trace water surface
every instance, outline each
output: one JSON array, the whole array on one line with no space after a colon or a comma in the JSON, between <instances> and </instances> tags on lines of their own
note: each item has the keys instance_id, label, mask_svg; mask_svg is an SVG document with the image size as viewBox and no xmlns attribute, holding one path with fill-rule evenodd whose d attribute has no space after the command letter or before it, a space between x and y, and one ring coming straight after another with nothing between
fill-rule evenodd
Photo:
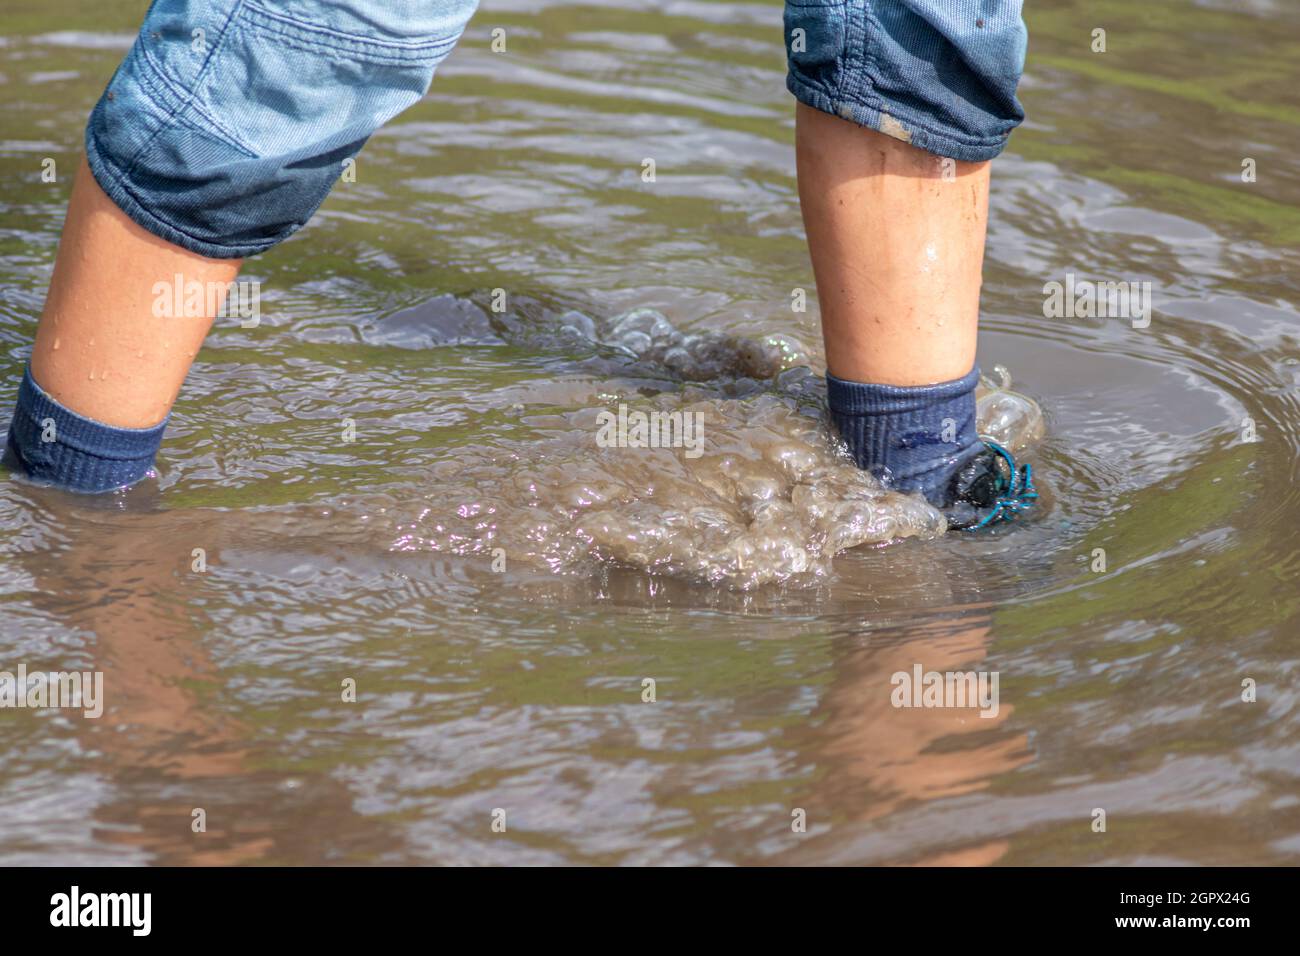
<instances>
[{"instance_id":1,"label":"water surface","mask_svg":"<svg viewBox=\"0 0 1300 956\"><path fill-rule=\"evenodd\" d=\"M261 325L218 324L175 410L156 483L94 501L0 481L0 668L103 670L108 711L97 721L57 712L0 711L0 861L7 863L1294 863L1300 860L1297 492L1299 181L1294 72L1300 13L1287 3L1030 3L1031 58L1021 93L1030 118L994 167L980 362L1004 366L1045 411L1047 436L1030 453L1049 495L1036 520L1005 534L937 536L927 508L880 492L838 460L819 416L816 298L799 219L778 3L488 2L424 100L377 135L304 233L245 267L263 285ZM9 4L0 52L0 371L11 402L44 296L85 117L138 26L142 2ZM998 672L1000 714L892 708L890 676L923 668ZM705 452L598 448L595 416L618 405L702 414ZM1152 284L1150 327L1115 318L1044 318L1043 285L1068 276ZM507 54L490 52L492 28L507 29ZM41 182L43 158L56 159L59 182ZM1090 50L1095 27L1107 29L1107 53Z\"/></svg>"}]
</instances>

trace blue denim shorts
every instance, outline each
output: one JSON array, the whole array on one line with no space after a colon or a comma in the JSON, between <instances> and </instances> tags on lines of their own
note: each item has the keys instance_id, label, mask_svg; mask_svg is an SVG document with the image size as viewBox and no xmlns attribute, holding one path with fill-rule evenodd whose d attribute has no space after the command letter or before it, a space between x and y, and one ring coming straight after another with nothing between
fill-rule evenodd
<instances>
[{"instance_id":1,"label":"blue denim shorts","mask_svg":"<svg viewBox=\"0 0 1300 956\"><path fill-rule=\"evenodd\" d=\"M239 258L269 249L305 224L373 131L424 96L437 65L449 54L477 6L477 0L153 0L136 41L91 114L86 134L87 161L99 185L124 212L150 232L198 254L216 258Z\"/></svg>"},{"instance_id":2,"label":"blue denim shorts","mask_svg":"<svg viewBox=\"0 0 1300 956\"><path fill-rule=\"evenodd\" d=\"M288 237L310 219L346 166L377 128L420 99L474 12L479 0L154 0L136 41L91 114L85 137L89 166L99 185L122 210L145 229L192 252L215 258L239 258L262 252ZM784 13L790 89L800 101L948 157L974 162L997 155L1023 116L1015 94L1026 47L1020 0L788 0Z\"/></svg>"},{"instance_id":3,"label":"blue denim shorts","mask_svg":"<svg viewBox=\"0 0 1300 956\"><path fill-rule=\"evenodd\" d=\"M1015 94L1026 57L1027 31L1021 18L1022 0L786 0L784 19L788 65L787 87L801 103L891 136L938 155L968 162L990 160L1002 151L1011 132L1025 117Z\"/></svg>"}]
</instances>

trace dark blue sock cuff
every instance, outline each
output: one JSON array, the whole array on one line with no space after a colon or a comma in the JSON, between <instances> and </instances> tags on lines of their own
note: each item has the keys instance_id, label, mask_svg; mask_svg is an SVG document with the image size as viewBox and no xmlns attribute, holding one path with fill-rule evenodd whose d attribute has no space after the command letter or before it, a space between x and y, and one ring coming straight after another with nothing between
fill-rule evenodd
<instances>
[{"instance_id":1,"label":"dark blue sock cuff","mask_svg":"<svg viewBox=\"0 0 1300 956\"><path fill-rule=\"evenodd\" d=\"M168 420L150 428L124 428L108 425L85 417L63 406L37 385L28 367L24 373L7 441L7 459L31 480L81 492L100 492L132 484L150 473Z\"/></svg>"},{"instance_id":2,"label":"dark blue sock cuff","mask_svg":"<svg viewBox=\"0 0 1300 956\"><path fill-rule=\"evenodd\" d=\"M846 381L827 372L828 401L831 417L859 467L866 469L893 487L905 491L921 491L933 504L946 505L945 495L953 473L981 448L976 427L975 389L979 381L978 366L958 380L923 386L897 386Z\"/></svg>"},{"instance_id":3,"label":"dark blue sock cuff","mask_svg":"<svg viewBox=\"0 0 1300 956\"><path fill-rule=\"evenodd\" d=\"M950 382L919 386L903 386L863 383L840 379L827 371L826 375L830 408L845 414L888 415L923 412L938 403L960 400L967 396L973 396L981 375L977 366L966 375Z\"/></svg>"}]
</instances>

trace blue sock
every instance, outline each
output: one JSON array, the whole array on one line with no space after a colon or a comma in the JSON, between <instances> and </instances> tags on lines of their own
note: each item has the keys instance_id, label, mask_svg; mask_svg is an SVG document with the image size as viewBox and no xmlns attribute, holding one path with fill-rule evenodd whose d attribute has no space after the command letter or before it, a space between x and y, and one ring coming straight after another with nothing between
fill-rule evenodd
<instances>
[{"instance_id":1,"label":"blue sock","mask_svg":"<svg viewBox=\"0 0 1300 956\"><path fill-rule=\"evenodd\" d=\"M980 377L977 367L964 377L949 382L922 386L894 386L846 381L827 373L828 403L832 420L859 467L867 470L894 489L908 492L919 491L935 506L946 507L950 482L955 472L983 448L976 431L975 390Z\"/></svg>"},{"instance_id":2,"label":"blue sock","mask_svg":"<svg viewBox=\"0 0 1300 956\"><path fill-rule=\"evenodd\" d=\"M151 428L119 428L89 419L61 405L35 382L28 367L24 372L6 446L5 463L34 481L80 492L101 492L133 484L150 473L165 430L166 420Z\"/></svg>"}]
</instances>

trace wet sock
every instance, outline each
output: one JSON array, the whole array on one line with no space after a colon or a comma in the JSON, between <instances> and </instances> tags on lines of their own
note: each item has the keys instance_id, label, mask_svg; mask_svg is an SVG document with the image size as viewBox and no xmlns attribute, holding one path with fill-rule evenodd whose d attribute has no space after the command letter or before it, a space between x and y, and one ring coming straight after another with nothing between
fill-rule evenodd
<instances>
[{"instance_id":1,"label":"wet sock","mask_svg":"<svg viewBox=\"0 0 1300 956\"><path fill-rule=\"evenodd\" d=\"M977 436L975 390L979 380L978 367L962 378L948 382L921 386L882 385L841 380L827 372L828 403L832 420L858 466L867 470L893 488L906 492L919 491L933 504L941 508L951 503L948 499L953 475L984 447Z\"/></svg>"},{"instance_id":2,"label":"wet sock","mask_svg":"<svg viewBox=\"0 0 1300 956\"><path fill-rule=\"evenodd\" d=\"M89 419L61 405L35 382L28 368L24 373L7 441L5 463L34 481L80 492L100 492L129 485L150 474L166 425L166 420L151 428L120 428Z\"/></svg>"}]
</instances>

